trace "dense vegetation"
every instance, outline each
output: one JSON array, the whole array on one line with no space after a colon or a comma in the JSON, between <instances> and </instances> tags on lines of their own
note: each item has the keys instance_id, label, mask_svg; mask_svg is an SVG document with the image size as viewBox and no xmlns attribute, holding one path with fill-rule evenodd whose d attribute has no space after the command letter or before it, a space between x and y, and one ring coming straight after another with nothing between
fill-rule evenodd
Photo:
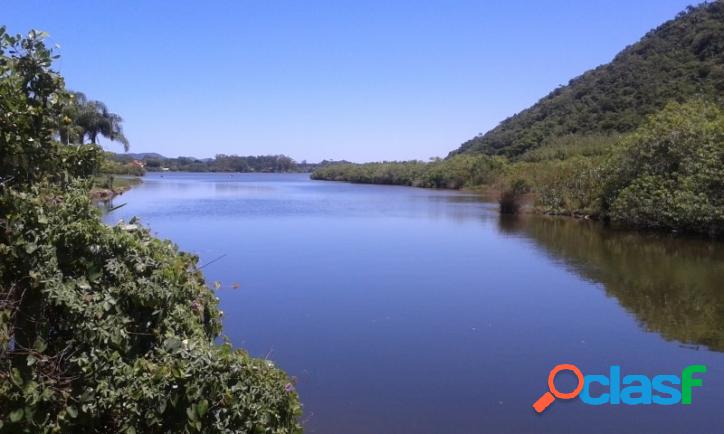
<instances>
[{"instance_id":1,"label":"dense vegetation","mask_svg":"<svg viewBox=\"0 0 724 434\"><path fill-rule=\"evenodd\" d=\"M536 149L515 160L481 154L462 154L434 162L399 162L335 165L319 169L312 174L314 179L450 188L486 186L499 194L502 211L515 212L520 204L516 202L526 193L534 195L536 208L544 213L584 216L608 220L625 225L656 229L669 229L706 234L716 237L724 236L724 111L719 104L695 99L687 104L670 103L660 112L651 116L637 130L617 141L602 138L600 143L578 148L573 144L563 143L559 146Z\"/></svg>"},{"instance_id":2,"label":"dense vegetation","mask_svg":"<svg viewBox=\"0 0 724 434\"><path fill-rule=\"evenodd\" d=\"M449 188L454 189L491 183L501 171L504 165L504 158L481 155L461 155L444 160L438 159L427 163L419 161L371 163L360 164L346 163L325 165L312 173L312 179L346 181L360 183L385 184L437 188Z\"/></svg>"},{"instance_id":3,"label":"dense vegetation","mask_svg":"<svg viewBox=\"0 0 724 434\"><path fill-rule=\"evenodd\" d=\"M671 101L682 102L703 95L721 97L724 93L724 1L714 1L687 10L647 34L638 42L621 51L610 63L591 70L570 81L568 85L558 88L529 108L505 120L497 127L464 143L454 153L479 152L517 156L533 148L555 144L558 138L573 135L581 137L627 133L634 130L644 122L647 116L657 112Z\"/></svg>"},{"instance_id":4,"label":"dense vegetation","mask_svg":"<svg viewBox=\"0 0 724 434\"><path fill-rule=\"evenodd\" d=\"M505 121L489 133L473 140L444 160L429 162L394 162L338 165L320 168L312 174L315 179L449 188L484 187L498 194L502 212L517 212L523 198L532 197L537 210L545 213L592 217L635 227L702 233L717 237L724 235L724 56L724 1L692 8L647 35L642 41L626 49L610 64L587 73L554 92L526 111Z\"/></svg>"},{"instance_id":5,"label":"dense vegetation","mask_svg":"<svg viewBox=\"0 0 724 434\"><path fill-rule=\"evenodd\" d=\"M63 79L51 69L52 55L36 31L25 38L9 35L0 27L0 267L0 432L25 433L73 432L78 433L136 432L163 433L200 432L288 433L300 431L298 397L288 377L269 362L252 358L242 351L214 343L221 330L221 316L214 293L206 287L195 256L179 252L172 243L156 239L134 221L112 227L104 225L89 198L90 176L97 172L101 153L98 146L64 132L73 122L67 111L79 100L64 89Z\"/></svg>"},{"instance_id":6,"label":"dense vegetation","mask_svg":"<svg viewBox=\"0 0 724 434\"><path fill-rule=\"evenodd\" d=\"M104 152L100 162L99 172L103 174L129 175L136 176L145 176L146 170L144 166L135 162L131 159L118 159L114 153L110 152Z\"/></svg>"},{"instance_id":7,"label":"dense vegetation","mask_svg":"<svg viewBox=\"0 0 724 434\"><path fill-rule=\"evenodd\" d=\"M602 197L602 209L611 219L642 227L657 228L673 228L688 231L701 231L720 236L724 229L724 110L719 106L696 101L685 105L671 103L663 111L652 117L638 130L623 141L605 164L605 182Z\"/></svg>"},{"instance_id":8,"label":"dense vegetation","mask_svg":"<svg viewBox=\"0 0 724 434\"><path fill-rule=\"evenodd\" d=\"M144 164L146 171L159 171L164 170L194 172L259 172L263 173L296 172L309 172L322 165L328 164L328 162L313 164L303 161L299 163L287 156L283 155L245 156L218 154L213 158L201 159L190 157L167 158L156 154L147 154L141 155L108 153L106 158L109 169L117 171L108 173L126 173L134 170L132 162L136 160Z\"/></svg>"}]
</instances>

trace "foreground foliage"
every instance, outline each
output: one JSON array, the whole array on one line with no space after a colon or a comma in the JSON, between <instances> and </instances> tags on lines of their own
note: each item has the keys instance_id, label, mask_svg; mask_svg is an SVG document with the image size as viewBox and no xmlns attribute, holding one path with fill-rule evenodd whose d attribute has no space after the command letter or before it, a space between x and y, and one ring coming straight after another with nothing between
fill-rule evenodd
<instances>
[{"instance_id":1,"label":"foreground foliage","mask_svg":"<svg viewBox=\"0 0 724 434\"><path fill-rule=\"evenodd\" d=\"M0 198L4 219L4 233L0 239L3 260L0 276L6 299L3 314L5 328L0 336L3 352L0 418L13 430L18 424L29 432L45 431L158 432L252 430L267 427L293 427L299 407L285 375L262 360L256 360L226 344L218 347L212 343L222 328L216 299L205 285L194 256L180 253L171 243L155 239L133 222L111 228L102 224L84 189L71 185L71 195L42 184L24 192L6 191Z\"/></svg>"},{"instance_id":2,"label":"foreground foliage","mask_svg":"<svg viewBox=\"0 0 724 434\"><path fill-rule=\"evenodd\" d=\"M195 432L286 433L299 432L300 403L289 378L269 362L253 358L227 344L214 344L221 331L221 315L214 294L206 287L195 256L182 253L170 242L156 239L134 221L112 227L104 225L89 198L90 176L97 172L101 151L95 144L68 145L57 142L64 119L64 110L71 100L61 77L50 69L53 54L43 46L42 35L33 31L28 38L7 35L0 27L0 150L3 156L0 168L0 383L0 432L49 433L151 432L164 433Z\"/></svg>"}]
</instances>

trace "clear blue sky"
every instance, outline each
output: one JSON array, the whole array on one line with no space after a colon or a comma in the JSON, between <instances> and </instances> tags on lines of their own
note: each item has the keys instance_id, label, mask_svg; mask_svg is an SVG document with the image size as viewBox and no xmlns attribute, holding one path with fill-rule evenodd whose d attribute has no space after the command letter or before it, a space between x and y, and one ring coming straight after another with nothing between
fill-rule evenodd
<instances>
[{"instance_id":1,"label":"clear blue sky","mask_svg":"<svg viewBox=\"0 0 724 434\"><path fill-rule=\"evenodd\" d=\"M356 161L426 158L445 155L468 138L493 127L504 118L532 104L554 88L586 70L611 60L617 52L692 3L684 0L488 1L316 1L312 0L202 1L67 1L3 0L0 21L12 32L25 32L33 27L50 32L52 42L61 45L58 69L65 75L68 87L103 101L125 118L125 129L134 152L156 151L168 156L187 155L206 158L217 153L256 154L284 153L298 160L345 159ZM120 150L120 145L106 144L107 149Z\"/></svg>"}]
</instances>

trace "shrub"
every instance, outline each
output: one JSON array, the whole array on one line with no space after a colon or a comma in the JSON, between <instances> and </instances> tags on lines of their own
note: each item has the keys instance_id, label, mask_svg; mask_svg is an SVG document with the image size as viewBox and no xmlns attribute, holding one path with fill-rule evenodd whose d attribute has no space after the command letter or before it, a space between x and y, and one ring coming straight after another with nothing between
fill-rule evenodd
<instances>
[{"instance_id":1,"label":"shrub","mask_svg":"<svg viewBox=\"0 0 724 434\"><path fill-rule=\"evenodd\" d=\"M130 163L123 163L115 161L106 158L102 160L100 167L100 173L107 174L125 175L140 176L144 176L146 172L144 168L138 165Z\"/></svg>"},{"instance_id":2,"label":"shrub","mask_svg":"<svg viewBox=\"0 0 724 434\"><path fill-rule=\"evenodd\" d=\"M518 178L513 180L501 193L498 201L500 206L500 212L503 214L517 214L521 205L521 199L522 195L529 192L530 188L527 182L523 179Z\"/></svg>"},{"instance_id":3,"label":"shrub","mask_svg":"<svg viewBox=\"0 0 724 434\"><path fill-rule=\"evenodd\" d=\"M543 212L549 214L599 216L601 212L600 198L604 175L601 168L601 158L576 156L562 161L550 161L526 165L536 196L536 206Z\"/></svg>"},{"instance_id":4,"label":"shrub","mask_svg":"<svg viewBox=\"0 0 724 434\"><path fill-rule=\"evenodd\" d=\"M299 433L299 400L288 377L268 362L249 357L245 352L214 343L221 330L221 316L215 296L205 285L195 257L178 251L172 243L154 238L135 221L114 227L104 225L89 198L90 175L96 172L101 149L94 145L64 145L55 140L67 95L61 77L50 69L52 55L36 31L27 38L8 35L0 29L0 236L0 432L25 433L71 432L75 433L118 432L131 433L238 432Z\"/></svg>"},{"instance_id":5,"label":"shrub","mask_svg":"<svg viewBox=\"0 0 724 434\"><path fill-rule=\"evenodd\" d=\"M229 430L296 432L300 408L287 376L261 360L254 359L226 344L218 347L213 342L222 328L217 302L196 265L196 257L179 252L170 242L155 239L135 222L110 228L102 224L84 189L74 184L64 191L43 184L21 193L7 188L0 197L0 209L4 218L4 230L0 235L0 251L4 259L0 268L0 283L5 292L1 310L4 324L0 338L0 395L3 403L0 416L7 430L26 432L225 432Z\"/></svg>"},{"instance_id":6,"label":"shrub","mask_svg":"<svg viewBox=\"0 0 724 434\"><path fill-rule=\"evenodd\" d=\"M613 221L648 228L662 228L704 233L719 237L724 231L724 111L715 103L696 100L687 104L671 103L662 112L650 117L645 124L625 140L606 164L607 182L602 196L604 209Z\"/></svg>"}]
</instances>

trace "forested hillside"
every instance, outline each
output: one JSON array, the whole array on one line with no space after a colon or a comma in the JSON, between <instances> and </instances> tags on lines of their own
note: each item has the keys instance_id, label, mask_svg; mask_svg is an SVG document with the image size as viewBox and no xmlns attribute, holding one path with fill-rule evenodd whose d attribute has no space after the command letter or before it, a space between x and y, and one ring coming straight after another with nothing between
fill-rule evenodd
<instances>
[{"instance_id":1,"label":"forested hillside","mask_svg":"<svg viewBox=\"0 0 724 434\"><path fill-rule=\"evenodd\" d=\"M555 145L559 138L571 135L580 137L627 133L641 125L648 115L658 112L670 101L683 102L695 97L721 98L724 94L724 0L689 8L644 36L640 41L624 49L610 63L600 66L573 79L566 85L556 89L529 108L506 119L493 129L464 143L450 154L477 152L515 157L537 147Z\"/></svg>"},{"instance_id":2,"label":"forested hillside","mask_svg":"<svg viewBox=\"0 0 724 434\"><path fill-rule=\"evenodd\" d=\"M724 233L724 34L724 1L689 8L674 19L649 32L641 41L625 49L610 63L588 72L557 89L528 109L507 119L494 129L465 143L444 160L429 162L394 162L340 165L320 168L313 173L314 179L449 188L473 187L488 189L498 194L502 212L517 213L523 197L533 197L534 209L541 212L596 218L635 227L701 233L720 238Z\"/></svg>"}]
</instances>

